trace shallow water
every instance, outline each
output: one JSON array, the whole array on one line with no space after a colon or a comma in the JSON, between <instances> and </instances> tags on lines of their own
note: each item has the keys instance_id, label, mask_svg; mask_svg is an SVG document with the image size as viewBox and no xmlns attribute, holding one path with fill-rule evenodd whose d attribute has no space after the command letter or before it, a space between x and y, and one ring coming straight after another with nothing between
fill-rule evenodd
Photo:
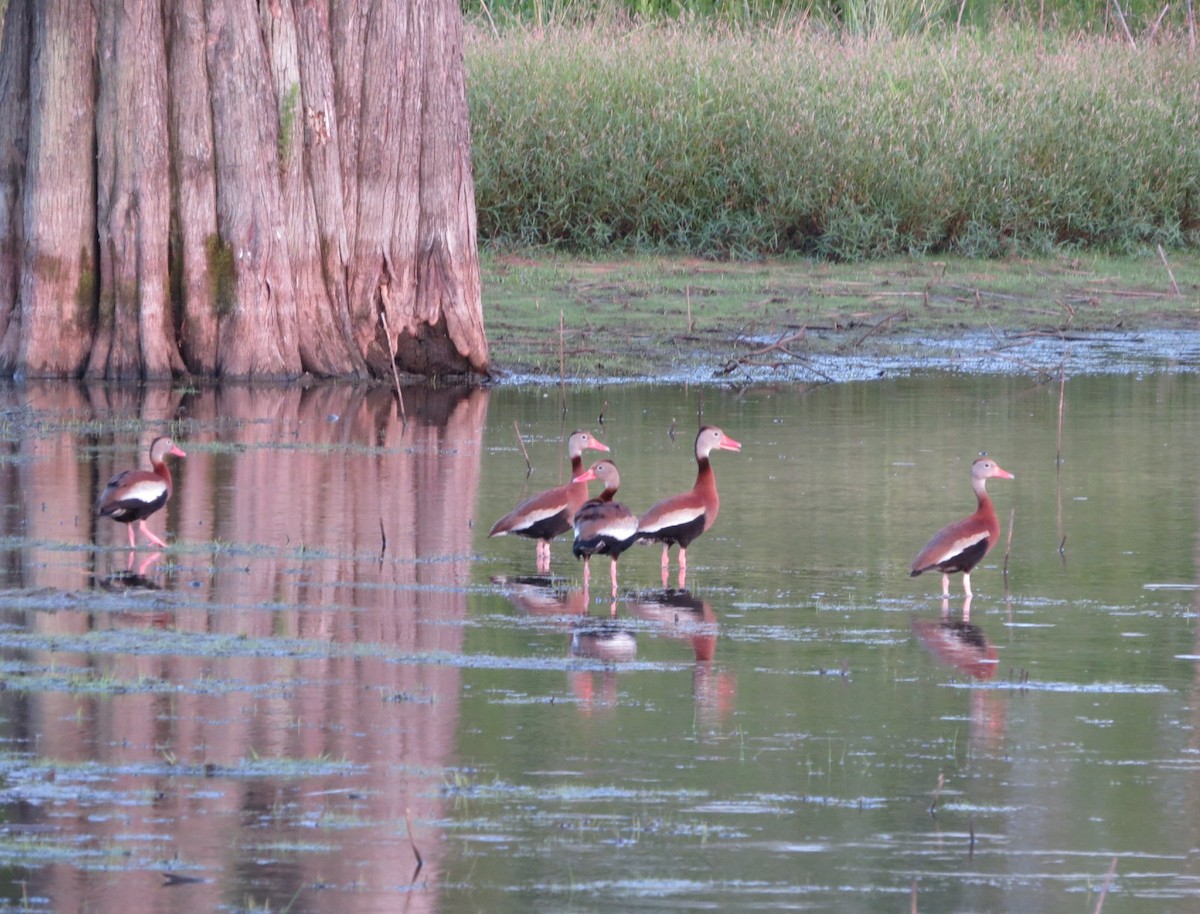
<instances>
[{"instance_id":1,"label":"shallow water","mask_svg":"<svg viewBox=\"0 0 1200 914\"><path fill-rule=\"evenodd\" d=\"M1200 898L1200 779L1196 444L1200 438L1200 376L1166 371L1039 382L1036 377L945 374L817 386L538 388L406 393L407 426L386 391L339 388L132 392L40 385L1 390L0 729L0 898L36 910L189 911L862 910L1015 911L1104 909L1141 912L1192 911ZM555 543L551 578L535 576L533 543L485 533L520 498L566 479L563 434L585 426L610 445L624 482L619 498L636 510L691 484L697 415L741 440L743 451L713 456L723 502L717 525L689 549L688 592L662 587L658 549L633 549L621 559L619 599L607 596L607 559L596 559L589 595L565 539ZM907 565L933 529L972 510L968 470L982 449L1017 477L990 482L1005 537L977 571L967 618L958 579L945 607L937 577L909 578ZM167 427L186 450L169 507L150 522L173 546L128 554L123 527L92 519L91 505L111 472L143 461L146 442Z\"/></svg>"}]
</instances>

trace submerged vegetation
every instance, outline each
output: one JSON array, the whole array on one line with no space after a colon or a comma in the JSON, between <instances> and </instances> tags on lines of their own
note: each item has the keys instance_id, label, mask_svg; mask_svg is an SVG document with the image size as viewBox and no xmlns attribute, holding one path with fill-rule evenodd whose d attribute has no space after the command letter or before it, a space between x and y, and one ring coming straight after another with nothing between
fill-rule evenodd
<instances>
[{"instance_id":1,"label":"submerged vegetation","mask_svg":"<svg viewBox=\"0 0 1200 914\"><path fill-rule=\"evenodd\" d=\"M820 6L788 5L747 21L720 15L594 16L516 7L472 14L466 55L480 239L498 248L537 246L583 253L669 252L740 258L797 254L838 260L948 253L976 257L1032 255L1087 248L1122 254L1195 247L1200 237L1200 55L1190 50L1186 25L1100 34L1037 27L1037 21L966 29L931 13L907 27L899 3L870 6L894 16L885 24L852 28L853 2L819 13ZM1071 10L1058 10L1059 20L1075 21Z\"/></svg>"}]
</instances>

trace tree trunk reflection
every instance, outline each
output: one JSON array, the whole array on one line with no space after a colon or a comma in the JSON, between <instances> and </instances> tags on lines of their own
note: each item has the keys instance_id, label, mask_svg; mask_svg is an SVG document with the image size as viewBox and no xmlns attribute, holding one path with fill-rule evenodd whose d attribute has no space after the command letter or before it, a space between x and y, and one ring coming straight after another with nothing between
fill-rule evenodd
<instances>
[{"instance_id":1,"label":"tree trunk reflection","mask_svg":"<svg viewBox=\"0 0 1200 914\"><path fill-rule=\"evenodd\" d=\"M410 810L427 885L436 885L439 864L440 772L454 763L460 669L451 664L396 662L397 655L461 651L464 620L486 391L407 391L408 426L401 425L388 390L327 386L310 388L241 387L182 394L165 388L140 391L46 385L6 391L4 408L25 415L51 401L57 415L78 415L54 434L30 435L0 470L7 505L22 505L25 528L7 511L4 532L26 538L7 582L23 589L7 621L24 631L75 636L165 631L161 650L28 652L17 659L28 668L110 685L94 695L68 687L35 690L19 701L4 692L3 709L9 732L51 766L87 763L130 769L105 785L156 799L130 805L126 816L91 820L87 796L54 805L54 825L101 845L133 833L161 843L162 859L211 870L213 858L226 860L224 877L172 890L188 893L187 908L213 910L233 898L278 905L319 882L394 894L415 868L404 819ZM146 611L111 610L101 597L40 600L39 593L78 593L87 580L84 546L96 539L94 578L110 582L154 557L146 548L129 558L122 526L93 520L92 504L112 471L147 464L145 444L170 423L189 456L174 463L175 496L150 522L175 545L163 560L148 564L143 582L163 589L145 602ZM35 893L53 898L57 909L160 910L160 874L126 874L114 881L66 866L43 869ZM358 817L341 855L313 854L310 872L304 851L264 852L262 846L297 844L296 827ZM338 892L311 893L306 911L344 904ZM188 643L216 635L231 636L229 655ZM435 896L418 892L411 896L411 911L437 907ZM122 426L118 418L139 420L137 434L94 431ZM25 822L43 824L43 813L30 808Z\"/></svg>"}]
</instances>

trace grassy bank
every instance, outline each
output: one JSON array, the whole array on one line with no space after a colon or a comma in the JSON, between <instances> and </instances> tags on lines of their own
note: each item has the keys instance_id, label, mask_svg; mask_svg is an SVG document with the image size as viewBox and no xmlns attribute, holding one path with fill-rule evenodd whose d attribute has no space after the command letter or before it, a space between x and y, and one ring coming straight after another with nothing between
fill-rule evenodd
<instances>
[{"instance_id":1,"label":"grassy bank","mask_svg":"<svg viewBox=\"0 0 1200 914\"><path fill-rule=\"evenodd\" d=\"M847 38L804 27L733 29L693 22L634 27L580 25L533 29L469 28L467 59L480 239L494 248L535 246L592 254L674 252L709 258L746 258L798 254L845 261L902 255L1027 256L1088 249L1129 254L1195 248L1200 242L1200 57L1189 53L1183 35L1166 36L1133 49L1119 40L1020 29L874 40Z\"/></svg>"},{"instance_id":2,"label":"grassy bank","mask_svg":"<svg viewBox=\"0 0 1200 914\"><path fill-rule=\"evenodd\" d=\"M1171 256L1168 269L1159 258L1062 257L1033 261L1010 259L988 262L961 259L883 260L852 264L796 260L735 263L649 256L603 262L558 256L486 255L483 276L488 338L497 370L557 378L561 370L567 377L744 377L743 367L776 365L786 371L811 354L882 355L904 352L919 360L914 337L950 338L971 331L994 334L997 339L1044 334L1069 340L1097 331L1200 329L1200 254Z\"/></svg>"}]
</instances>

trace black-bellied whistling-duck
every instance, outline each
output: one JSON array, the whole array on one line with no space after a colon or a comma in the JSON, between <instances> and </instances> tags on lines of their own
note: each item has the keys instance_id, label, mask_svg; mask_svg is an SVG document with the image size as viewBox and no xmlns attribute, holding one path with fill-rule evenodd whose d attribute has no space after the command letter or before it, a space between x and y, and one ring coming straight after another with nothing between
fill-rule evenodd
<instances>
[{"instance_id":1,"label":"black-bellied whistling-duck","mask_svg":"<svg viewBox=\"0 0 1200 914\"><path fill-rule=\"evenodd\" d=\"M149 453L152 470L126 470L112 477L99 497L96 506L97 516L108 516L115 521L127 524L130 548L136 546L134 523L152 543L165 548L167 543L150 531L146 524L146 519L164 506L172 492L172 477L165 463L165 456L187 457L185 453L169 437L158 437L150 445Z\"/></svg>"},{"instance_id":2,"label":"black-bellied whistling-duck","mask_svg":"<svg viewBox=\"0 0 1200 914\"><path fill-rule=\"evenodd\" d=\"M637 540L638 518L627 508L613 499L620 486L620 475L612 460L600 460L574 480L584 484L597 478L604 482L604 489L599 497L586 502L575 513L573 555L584 560L584 588L587 589L590 576L589 560L592 554L607 554L611 559L610 571L613 597L617 594L617 563L620 555Z\"/></svg>"},{"instance_id":3,"label":"black-bellied whistling-duck","mask_svg":"<svg viewBox=\"0 0 1200 914\"><path fill-rule=\"evenodd\" d=\"M489 532L489 537L511 534L537 539L536 560L538 573L548 573L550 566L550 540L571 529L575 512L588 498L587 483L572 481L532 496L524 501L495 523ZM571 480L583 472L583 451L589 449L608 452L609 448L593 437L589 431L574 431L568 438L567 448L571 463Z\"/></svg>"},{"instance_id":4,"label":"black-bellied whistling-duck","mask_svg":"<svg viewBox=\"0 0 1200 914\"><path fill-rule=\"evenodd\" d=\"M679 544L679 564L678 587L683 590L686 585L686 550L690 543L713 525L719 511L719 500L714 473L709 460L710 453L717 449L740 451L742 445L715 426L704 426L699 430L695 443L695 458L698 465L698 472L694 486L690 491L661 500L648 509L639 519L638 539L662 543L662 586L666 588L669 565L669 550L672 544Z\"/></svg>"},{"instance_id":5,"label":"black-bellied whistling-duck","mask_svg":"<svg viewBox=\"0 0 1200 914\"><path fill-rule=\"evenodd\" d=\"M1000 525L993 505L985 487L987 478L1015 479L1014 475L1004 470L985 454L972 463L972 483L977 499L977 510L972 514L939 530L918 554L912 565L911 576L935 569L942 572L942 595L949 595L949 574L962 571L964 591L969 598L972 594L970 579L971 572L996 543L1000 534Z\"/></svg>"}]
</instances>

